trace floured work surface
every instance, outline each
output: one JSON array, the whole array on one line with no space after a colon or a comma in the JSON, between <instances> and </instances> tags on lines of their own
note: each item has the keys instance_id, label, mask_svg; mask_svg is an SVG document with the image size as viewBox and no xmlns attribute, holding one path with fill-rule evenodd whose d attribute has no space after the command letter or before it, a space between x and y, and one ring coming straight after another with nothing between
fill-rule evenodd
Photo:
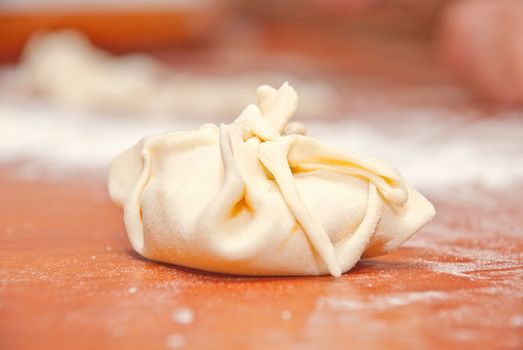
<instances>
[{"instance_id":1,"label":"floured work surface","mask_svg":"<svg viewBox=\"0 0 523 350\"><path fill-rule=\"evenodd\" d=\"M3 168L0 183L3 198L0 202L0 349L97 349L254 348L282 348L297 349L362 347L383 349L412 348L426 349L471 347L481 349L507 348L520 349L523 345L523 223L522 186L514 187L510 192L462 191L457 198L450 193L432 195L439 213L434 222L394 253L378 258L361 261L352 271L338 279L329 277L277 278L235 277L211 274L147 261L132 251L124 232L120 211L112 205L107 196L103 177L53 183L43 181L27 182L15 179L11 169Z\"/></svg>"}]
</instances>

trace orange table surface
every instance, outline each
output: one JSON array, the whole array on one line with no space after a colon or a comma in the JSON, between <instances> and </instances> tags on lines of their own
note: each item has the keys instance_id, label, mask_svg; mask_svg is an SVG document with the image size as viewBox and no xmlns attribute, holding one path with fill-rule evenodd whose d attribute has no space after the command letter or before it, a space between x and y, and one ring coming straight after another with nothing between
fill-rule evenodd
<instances>
[{"instance_id":1,"label":"orange table surface","mask_svg":"<svg viewBox=\"0 0 523 350\"><path fill-rule=\"evenodd\" d=\"M457 199L440 195L435 200L439 216L397 252L378 258L363 260L351 271L340 278L324 277L297 277L275 278L225 276L147 261L133 252L125 234L120 210L110 203L102 177L71 177L59 183L18 181L10 171L3 171L0 179L0 349L6 349L265 349L269 348L288 349L461 349L467 346L476 349L522 349L523 344L523 205L520 200L523 190L519 188L509 193L478 191L469 197Z\"/></svg>"}]
</instances>

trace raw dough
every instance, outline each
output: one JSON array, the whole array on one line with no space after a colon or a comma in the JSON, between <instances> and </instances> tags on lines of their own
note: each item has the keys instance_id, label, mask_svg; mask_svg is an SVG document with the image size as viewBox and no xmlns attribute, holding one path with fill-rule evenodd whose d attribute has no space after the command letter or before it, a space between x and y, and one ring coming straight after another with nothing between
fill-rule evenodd
<instances>
[{"instance_id":1,"label":"raw dough","mask_svg":"<svg viewBox=\"0 0 523 350\"><path fill-rule=\"evenodd\" d=\"M109 189L112 200L124 208L124 221L133 249L149 259L215 272L249 275L328 275L339 276L353 267L360 258L384 254L396 248L432 219L436 212L431 203L407 184L395 168L385 162L329 147L311 137L304 136L305 128L299 123L288 123L297 108L298 97L293 88L286 83L278 90L268 86L260 86L257 91L258 105L249 105L232 124L218 126L207 124L195 131L165 133L145 138L113 160L109 175Z\"/></svg>"},{"instance_id":2,"label":"raw dough","mask_svg":"<svg viewBox=\"0 0 523 350\"><path fill-rule=\"evenodd\" d=\"M77 32L67 30L58 32L36 33L28 43L24 50L21 61L11 81L4 83L10 86L14 83L23 90L33 91L45 100L59 107L73 110L102 112L126 116L139 115L151 118L206 117L221 118L238 112L252 97L251 90L257 87L259 81L282 81L288 79L288 75L267 71L248 72L232 76L207 75L180 72L152 57L144 54L131 54L114 56L96 47L84 36ZM323 113L334 105L336 100L335 90L325 82L311 80L303 81L292 78L298 85L305 101L300 108L302 115L313 116ZM195 99L200 103L194 104Z\"/></svg>"}]
</instances>

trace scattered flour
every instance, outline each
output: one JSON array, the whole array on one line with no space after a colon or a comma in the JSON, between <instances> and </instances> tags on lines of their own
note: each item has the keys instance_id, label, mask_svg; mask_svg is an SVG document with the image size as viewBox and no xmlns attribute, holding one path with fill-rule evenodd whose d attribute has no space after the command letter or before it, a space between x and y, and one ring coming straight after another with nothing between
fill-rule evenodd
<instances>
[{"instance_id":1,"label":"scattered flour","mask_svg":"<svg viewBox=\"0 0 523 350\"><path fill-rule=\"evenodd\" d=\"M128 293L133 294L137 292L137 287L131 287L128 289Z\"/></svg>"},{"instance_id":2,"label":"scattered flour","mask_svg":"<svg viewBox=\"0 0 523 350\"><path fill-rule=\"evenodd\" d=\"M443 186L480 185L497 189L523 180L523 138L520 133L523 128L523 113L508 113L488 118L480 118L468 121L458 114L433 110L413 110L409 111L383 113L378 119L373 113L350 116L348 121L329 124L318 122L308 124L311 134L333 145L363 153L389 161L397 166L405 177L417 187L430 188L439 188ZM364 121L380 119L382 123L369 123Z\"/></svg>"},{"instance_id":3,"label":"scattered flour","mask_svg":"<svg viewBox=\"0 0 523 350\"><path fill-rule=\"evenodd\" d=\"M366 123L366 114L348 115L347 121L330 123L318 121L307 123L309 133L329 144L389 161L397 166L414 187L426 190L467 185L478 185L495 189L506 188L523 180L523 138L521 134L523 119L513 114L508 114L489 119L480 119L466 123L460 122L460 116L429 111L411 111L409 115L395 115L393 111L383 117L384 123ZM125 119L114 116L84 112L71 112L47 106L7 102L0 99L0 163L28 161L27 167L22 169L20 175L32 180L41 176L39 167L31 164L44 164L60 173L72 170L105 168L116 155L146 135L169 130L188 130L198 127L201 122L194 120L169 120ZM394 124L394 119L402 117L401 127Z\"/></svg>"},{"instance_id":4,"label":"scattered flour","mask_svg":"<svg viewBox=\"0 0 523 350\"><path fill-rule=\"evenodd\" d=\"M192 309L185 307L179 307L181 308L177 308L172 314L171 317L174 322L181 324L190 324L193 322L195 317Z\"/></svg>"},{"instance_id":5,"label":"scattered flour","mask_svg":"<svg viewBox=\"0 0 523 350\"><path fill-rule=\"evenodd\" d=\"M413 292L397 294L379 295L370 295L366 298L354 299L331 297L324 297L319 300L319 305L326 305L333 309L341 311L355 311L359 310L376 311L382 311L394 307L404 306L405 305L418 302L431 302L435 300L444 300L449 297L447 293L438 291L423 291L419 292Z\"/></svg>"},{"instance_id":6,"label":"scattered flour","mask_svg":"<svg viewBox=\"0 0 523 350\"><path fill-rule=\"evenodd\" d=\"M436 273L444 273L459 277L476 280L490 280L493 276L502 277L514 276L519 274L520 277L523 277L523 271L521 271L521 262L516 260L512 261L490 261L458 262L438 262L427 260L420 260L419 263L426 266Z\"/></svg>"},{"instance_id":7,"label":"scattered flour","mask_svg":"<svg viewBox=\"0 0 523 350\"><path fill-rule=\"evenodd\" d=\"M291 311L287 310L282 310L281 313L281 317L282 319L287 321L292 319L292 315Z\"/></svg>"},{"instance_id":8,"label":"scattered flour","mask_svg":"<svg viewBox=\"0 0 523 350\"><path fill-rule=\"evenodd\" d=\"M184 337L182 335L178 334L170 334L166 339L166 346L170 349L178 349L184 347L186 342Z\"/></svg>"},{"instance_id":9,"label":"scattered flour","mask_svg":"<svg viewBox=\"0 0 523 350\"><path fill-rule=\"evenodd\" d=\"M516 327L523 327L523 314L519 315L515 315L511 317L510 322L511 326Z\"/></svg>"}]
</instances>

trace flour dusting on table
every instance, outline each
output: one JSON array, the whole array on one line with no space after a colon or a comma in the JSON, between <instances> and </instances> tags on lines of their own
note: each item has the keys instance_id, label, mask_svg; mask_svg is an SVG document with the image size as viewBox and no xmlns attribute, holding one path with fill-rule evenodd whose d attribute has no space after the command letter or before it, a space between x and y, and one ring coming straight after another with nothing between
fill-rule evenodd
<instances>
[{"instance_id":1,"label":"flour dusting on table","mask_svg":"<svg viewBox=\"0 0 523 350\"><path fill-rule=\"evenodd\" d=\"M523 139L520 134L523 129L523 119L515 113L506 113L490 118L464 121L459 115L426 110L405 112L393 112L383 115L381 123L366 121L375 115L362 113L355 115L348 112L343 122L324 122L317 120L309 122L309 133L329 144L389 161L394 164L413 184L423 190L440 188L446 186L472 185L501 188L523 181ZM67 111L43 105L18 103L7 101L0 102L0 162L6 163L28 160L46 164L60 173L68 169L82 169L105 168L112 158L124 148L144 135L169 130L187 130L195 127L200 122L193 120L150 120L124 119L109 115ZM34 169L29 164L28 173L35 175Z\"/></svg>"}]
</instances>

